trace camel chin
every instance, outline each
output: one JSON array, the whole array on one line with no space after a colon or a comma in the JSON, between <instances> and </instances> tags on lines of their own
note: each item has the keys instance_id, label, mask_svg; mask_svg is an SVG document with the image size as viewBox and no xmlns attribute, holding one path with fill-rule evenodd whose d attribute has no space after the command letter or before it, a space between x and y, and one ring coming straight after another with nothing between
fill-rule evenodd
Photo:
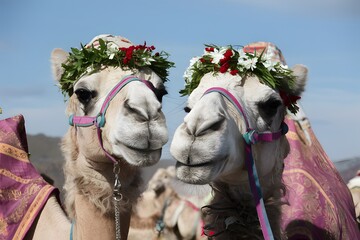
<instances>
[{"instance_id":1,"label":"camel chin","mask_svg":"<svg viewBox=\"0 0 360 240\"><path fill-rule=\"evenodd\" d=\"M151 166L155 164L160 160L162 151L162 148L156 149L138 149L134 148L124 145L120 145L116 148L121 152L121 158L125 159L126 162L132 166L143 167Z\"/></svg>"},{"instance_id":2,"label":"camel chin","mask_svg":"<svg viewBox=\"0 0 360 240\"><path fill-rule=\"evenodd\" d=\"M203 185L212 182L214 174L214 170L215 172L217 168L217 163L211 162L204 163L199 165L187 165L177 161L176 166L176 175L178 179L186 183L198 185Z\"/></svg>"}]
</instances>

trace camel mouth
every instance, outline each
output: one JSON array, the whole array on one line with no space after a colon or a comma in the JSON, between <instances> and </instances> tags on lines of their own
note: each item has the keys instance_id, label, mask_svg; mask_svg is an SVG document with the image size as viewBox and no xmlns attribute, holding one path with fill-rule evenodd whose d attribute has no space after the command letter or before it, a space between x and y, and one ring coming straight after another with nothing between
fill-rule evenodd
<instances>
[{"instance_id":1,"label":"camel mouth","mask_svg":"<svg viewBox=\"0 0 360 240\"><path fill-rule=\"evenodd\" d=\"M181 162L177 161L176 163L176 167L180 167L182 166L194 168L202 167L206 167L214 164L213 163L213 162L210 161L196 164L188 164Z\"/></svg>"},{"instance_id":2,"label":"camel mouth","mask_svg":"<svg viewBox=\"0 0 360 240\"><path fill-rule=\"evenodd\" d=\"M143 149L130 146L126 145L123 145L130 150L145 154L149 154L150 153L161 150L161 148L159 149Z\"/></svg>"}]
</instances>

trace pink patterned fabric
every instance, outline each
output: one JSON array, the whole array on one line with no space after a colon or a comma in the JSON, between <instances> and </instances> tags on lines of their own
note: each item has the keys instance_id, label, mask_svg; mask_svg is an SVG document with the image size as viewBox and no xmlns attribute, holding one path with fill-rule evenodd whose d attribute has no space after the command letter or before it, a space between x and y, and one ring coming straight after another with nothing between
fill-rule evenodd
<instances>
[{"instance_id":1,"label":"pink patterned fabric","mask_svg":"<svg viewBox=\"0 0 360 240\"><path fill-rule=\"evenodd\" d=\"M360 234L355 219L354 205L349 190L336 169L324 151L313 132L307 120L296 121L287 117L286 122L289 127L289 131L287 135L290 145L291 152L285 160L285 166L283 175L283 179L287 189L286 195L284 199L289 204L283 206L283 210L282 227L290 239L314 239L319 240L323 239L350 240L360 239Z\"/></svg>"},{"instance_id":2,"label":"pink patterned fabric","mask_svg":"<svg viewBox=\"0 0 360 240\"><path fill-rule=\"evenodd\" d=\"M28 158L28 148L23 116L20 115L0 121L0 240L23 239L37 216L43 207L51 193L55 192L58 194L57 189L49 184L43 179L30 162Z\"/></svg>"}]
</instances>

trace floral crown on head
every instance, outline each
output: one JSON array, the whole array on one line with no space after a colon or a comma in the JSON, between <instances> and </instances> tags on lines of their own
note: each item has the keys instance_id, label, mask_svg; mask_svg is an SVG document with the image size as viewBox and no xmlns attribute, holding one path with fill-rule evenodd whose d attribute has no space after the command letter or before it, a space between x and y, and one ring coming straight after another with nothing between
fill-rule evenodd
<instances>
[{"instance_id":1,"label":"floral crown on head","mask_svg":"<svg viewBox=\"0 0 360 240\"><path fill-rule=\"evenodd\" d=\"M223 73L229 73L232 75L238 75L242 77L254 74L259 78L262 83L267 85L273 89L278 91L282 99L284 104L294 115L299 109L296 102L301 97L292 94L295 83L295 77L291 69L288 68L279 50L272 44L266 44L266 46L256 47L252 47L249 45L236 50L233 46L219 47L215 45L205 45L204 54L200 57L195 57L190 60L190 65L184 73L185 83L185 88L179 92L182 96L189 95L199 84L202 78L206 73L213 72L214 74Z\"/></svg>"},{"instance_id":2,"label":"floral crown on head","mask_svg":"<svg viewBox=\"0 0 360 240\"><path fill-rule=\"evenodd\" d=\"M174 66L173 62L168 61L169 54L163 51L154 53L155 47L153 46L146 46L146 42L142 45L133 45L126 39L120 37L120 42L125 43L126 47L120 46L118 37L109 35L94 39L91 43L85 46L81 44L81 49L73 48L72 47L66 62L62 64L64 71L59 82L60 83L60 87L64 95L68 94L70 97L73 93L73 88L76 81L83 76L92 74L99 71L107 66L120 67L125 70L132 70L144 67L148 67L153 71L161 78L163 82L167 82L169 73L168 69Z\"/></svg>"}]
</instances>

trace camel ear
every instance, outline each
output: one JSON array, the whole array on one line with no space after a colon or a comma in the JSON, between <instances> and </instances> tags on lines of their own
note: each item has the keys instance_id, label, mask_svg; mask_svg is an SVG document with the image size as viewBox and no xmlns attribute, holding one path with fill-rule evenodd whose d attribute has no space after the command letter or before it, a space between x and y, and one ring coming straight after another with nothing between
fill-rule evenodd
<instances>
[{"instance_id":1,"label":"camel ear","mask_svg":"<svg viewBox=\"0 0 360 240\"><path fill-rule=\"evenodd\" d=\"M58 48L57 48L53 50L51 54L51 65L53 76L56 81L59 81L64 71L62 65L67 59L69 55L69 54L63 50Z\"/></svg>"},{"instance_id":2,"label":"camel ear","mask_svg":"<svg viewBox=\"0 0 360 240\"><path fill-rule=\"evenodd\" d=\"M293 94L299 96L305 91L305 87L307 79L308 74L308 70L306 66L299 64L298 64L293 67L292 68L293 74L295 75L296 79Z\"/></svg>"}]
</instances>

